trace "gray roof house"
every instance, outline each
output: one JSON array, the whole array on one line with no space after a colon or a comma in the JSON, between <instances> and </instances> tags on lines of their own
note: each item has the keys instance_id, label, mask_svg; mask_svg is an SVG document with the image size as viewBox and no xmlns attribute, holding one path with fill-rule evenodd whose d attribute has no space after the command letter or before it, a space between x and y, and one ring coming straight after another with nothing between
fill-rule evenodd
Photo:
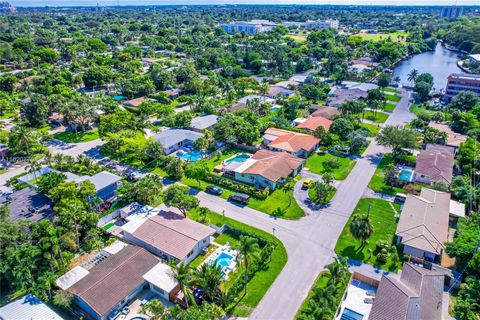
<instances>
[{"instance_id":1,"label":"gray roof house","mask_svg":"<svg viewBox=\"0 0 480 320\"><path fill-rule=\"evenodd\" d=\"M192 119L190 129L197 132L202 132L207 129L211 128L216 125L220 117L216 115L206 115L202 116L199 116Z\"/></svg>"},{"instance_id":2,"label":"gray roof house","mask_svg":"<svg viewBox=\"0 0 480 320\"><path fill-rule=\"evenodd\" d=\"M434 261L443 254L444 244L448 239L450 203L450 194L426 188L423 188L419 196L408 194L398 222L396 231L397 241L404 245L404 254L410 255L422 259L426 259L430 261Z\"/></svg>"},{"instance_id":3,"label":"gray roof house","mask_svg":"<svg viewBox=\"0 0 480 320\"><path fill-rule=\"evenodd\" d=\"M10 216L12 220L25 219L36 222L45 219L51 218L53 213L53 203L51 199L35 190L34 188L29 187L17 191L7 196L0 197L0 205L8 205L10 212Z\"/></svg>"},{"instance_id":4,"label":"gray roof house","mask_svg":"<svg viewBox=\"0 0 480 320\"><path fill-rule=\"evenodd\" d=\"M75 182L80 183L87 180L94 184L96 191L97 191L96 196L100 198L105 201L114 196L117 189L122 178L119 176L111 173L107 171L103 171L92 176L82 176L74 180Z\"/></svg>"},{"instance_id":5,"label":"gray roof house","mask_svg":"<svg viewBox=\"0 0 480 320\"><path fill-rule=\"evenodd\" d=\"M34 319L57 320L61 320L65 319L52 309L40 299L31 294L27 294L27 295L15 300L0 308L0 319L5 320L25 319L29 319L36 320Z\"/></svg>"},{"instance_id":6,"label":"gray roof house","mask_svg":"<svg viewBox=\"0 0 480 320\"><path fill-rule=\"evenodd\" d=\"M393 275L384 275L381 280L369 315L369 320L419 320L442 319L442 302L445 277L445 271L439 271L426 269L409 263L405 263L402 270L400 278Z\"/></svg>"},{"instance_id":7,"label":"gray roof house","mask_svg":"<svg viewBox=\"0 0 480 320\"><path fill-rule=\"evenodd\" d=\"M167 155L176 151L183 146L187 146L191 144L196 140L202 136L202 133L196 132L191 130L179 129L168 129L157 134L153 137L163 146L165 152Z\"/></svg>"}]
</instances>

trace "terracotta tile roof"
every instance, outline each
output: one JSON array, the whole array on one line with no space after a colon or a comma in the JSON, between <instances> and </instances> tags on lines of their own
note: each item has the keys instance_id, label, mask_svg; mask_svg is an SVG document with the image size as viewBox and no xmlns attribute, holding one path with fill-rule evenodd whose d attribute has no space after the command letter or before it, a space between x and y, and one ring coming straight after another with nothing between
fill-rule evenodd
<instances>
[{"instance_id":1,"label":"terracotta tile roof","mask_svg":"<svg viewBox=\"0 0 480 320\"><path fill-rule=\"evenodd\" d=\"M308 129L309 130L314 131L319 127L321 126L328 132L331 125L333 121L323 117L310 117L305 121L296 126L296 128L304 129Z\"/></svg>"},{"instance_id":2,"label":"terracotta tile roof","mask_svg":"<svg viewBox=\"0 0 480 320\"><path fill-rule=\"evenodd\" d=\"M130 100L123 102L123 105L137 107L147 99L145 97L141 97L139 98L138 98Z\"/></svg>"},{"instance_id":3,"label":"terracotta tile roof","mask_svg":"<svg viewBox=\"0 0 480 320\"><path fill-rule=\"evenodd\" d=\"M198 242L215 233L215 230L211 228L172 212L162 213L149 218L133 232L133 236L154 247L182 261Z\"/></svg>"},{"instance_id":4,"label":"terracotta tile roof","mask_svg":"<svg viewBox=\"0 0 480 320\"><path fill-rule=\"evenodd\" d=\"M417 157L416 162L415 170L415 174L418 174L428 176L431 182L438 181L443 181L449 184L452 180L453 174L454 157L452 153L444 151L433 149L427 150L422 150Z\"/></svg>"},{"instance_id":5,"label":"terracotta tile roof","mask_svg":"<svg viewBox=\"0 0 480 320\"><path fill-rule=\"evenodd\" d=\"M396 231L396 235L402 237L402 244L410 246L425 251L437 254L441 254L445 243L448 239L448 231L450 200L450 194L426 188L422 188L420 196L408 195L401 214L399 220Z\"/></svg>"},{"instance_id":6,"label":"terracotta tile roof","mask_svg":"<svg viewBox=\"0 0 480 320\"><path fill-rule=\"evenodd\" d=\"M242 173L247 174L254 174L259 175L271 181L276 182L282 178L285 178L292 174L293 171L303 164L305 160L291 155L286 152L275 152L263 149L256 152L250 159L255 161L251 161L251 165L246 168Z\"/></svg>"},{"instance_id":7,"label":"terracotta tile roof","mask_svg":"<svg viewBox=\"0 0 480 320\"><path fill-rule=\"evenodd\" d=\"M159 261L156 257L144 249L133 245L128 245L116 254L108 257L93 268L89 270L89 274L70 287L67 291L79 297L99 315L103 318L113 307L130 294L144 282L143 275L155 266Z\"/></svg>"},{"instance_id":8,"label":"terracotta tile roof","mask_svg":"<svg viewBox=\"0 0 480 320\"><path fill-rule=\"evenodd\" d=\"M465 142L466 141L468 137L467 136L462 134L456 133L446 124L442 123L430 122L429 125L430 127L438 130L447 133L447 138L446 145L455 147L459 147L461 143Z\"/></svg>"},{"instance_id":9,"label":"terracotta tile roof","mask_svg":"<svg viewBox=\"0 0 480 320\"><path fill-rule=\"evenodd\" d=\"M297 152L303 149L307 151L315 147L320 141L319 139L309 135L276 128L269 128L264 133L270 135L278 137L267 146L277 149L282 150L289 152Z\"/></svg>"}]
</instances>

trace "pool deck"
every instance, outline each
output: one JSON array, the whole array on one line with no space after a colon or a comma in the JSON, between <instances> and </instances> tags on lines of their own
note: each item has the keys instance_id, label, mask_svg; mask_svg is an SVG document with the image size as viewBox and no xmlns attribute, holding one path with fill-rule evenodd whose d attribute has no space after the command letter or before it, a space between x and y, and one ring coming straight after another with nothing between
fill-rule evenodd
<instances>
[{"instance_id":1,"label":"pool deck","mask_svg":"<svg viewBox=\"0 0 480 320\"><path fill-rule=\"evenodd\" d=\"M223 253L224 253L232 257L232 261L228 267L221 267L224 272L224 276L223 280L227 280L228 278L228 274L231 272L235 271L237 265L235 260L237 255L238 255L238 251L235 250L230 247L230 245L224 245L219 247L202 262L199 266L199 267L204 264L208 264L213 262Z\"/></svg>"},{"instance_id":2,"label":"pool deck","mask_svg":"<svg viewBox=\"0 0 480 320\"><path fill-rule=\"evenodd\" d=\"M366 303L364 299L371 299L374 297L367 295L367 291L376 291L376 288L353 278L347 289L347 293L345 298L342 302L340 311L338 315L335 319L337 320L341 319L341 317L345 309L346 308L363 315L363 319L368 319L373 303Z\"/></svg>"}]
</instances>

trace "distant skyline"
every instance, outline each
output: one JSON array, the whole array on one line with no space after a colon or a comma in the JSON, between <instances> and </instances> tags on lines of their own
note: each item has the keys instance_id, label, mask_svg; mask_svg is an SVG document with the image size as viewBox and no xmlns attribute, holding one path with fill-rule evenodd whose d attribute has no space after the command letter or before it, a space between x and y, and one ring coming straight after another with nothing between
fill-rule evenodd
<instances>
[{"instance_id":1,"label":"distant skyline","mask_svg":"<svg viewBox=\"0 0 480 320\"><path fill-rule=\"evenodd\" d=\"M118 2L122 6L155 5L207 5L238 4L265 4L272 5L276 4L281 5L293 4L328 5L377 5L400 6L408 5L415 6L425 6L429 5L442 6L469 6L476 5L480 6L480 0L438 0L434 1L430 0L117 0L26 0L10 0L9 2L15 6L96 6L97 2L101 6L116 6Z\"/></svg>"}]
</instances>

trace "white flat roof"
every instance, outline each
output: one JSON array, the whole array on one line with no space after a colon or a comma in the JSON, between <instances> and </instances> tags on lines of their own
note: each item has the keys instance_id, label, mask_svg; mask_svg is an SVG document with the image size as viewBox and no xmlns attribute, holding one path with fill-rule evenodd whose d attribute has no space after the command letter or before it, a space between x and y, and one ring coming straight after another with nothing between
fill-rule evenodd
<instances>
[{"instance_id":1,"label":"white flat roof","mask_svg":"<svg viewBox=\"0 0 480 320\"><path fill-rule=\"evenodd\" d=\"M160 262L145 274L143 276L144 279L159 288L169 293L178 285L178 282L172 279L171 275L172 269L167 265L161 262Z\"/></svg>"},{"instance_id":2,"label":"white flat roof","mask_svg":"<svg viewBox=\"0 0 480 320\"><path fill-rule=\"evenodd\" d=\"M154 208L150 206L145 206L137 210L129 215L126 219L128 222L122 226L121 227L122 230L131 234L137 229L150 217L159 214L161 210L158 208Z\"/></svg>"},{"instance_id":3,"label":"white flat roof","mask_svg":"<svg viewBox=\"0 0 480 320\"><path fill-rule=\"evenodd\" d=\"M117 253L127 246L127 244L121 241L117 240L110 245L102 249L102 251L106 252L108 254L113 255Z\"/></svg>"},{"instance_id":4,"label":"white flat roof","mask_svg":"<svg viewBox=\"0 0 480 320\"><path fill-rule=\"evenodd\" d=\"M63 320L64 318L59 315L41 300L31 294L28 294L0 308L0 319L5 320Z\"/></svg>"},{"instance_id":5,"label":"white flat roof","mask_svg":"<svg viewBox=\"0 0 480 320\"><path fill-rule=\"evenodd\" d=\"M450 204L449 211L450 215L457 217L465 217L465 204L459 202L454 200L450 200Z\"/></svg>"},{"instance_id":6,"label":"white flat roof","mask_svg":"<svg viewBox=\"0 0 480 320\"><path fill-rule=\"evenodd\" d=\"M66 290L70 287L89 274L89 271L84 268L81 266L76 266L76 267L72 269L56 280L56 283L61 289Z\"/></svg>"}]
</instances>

